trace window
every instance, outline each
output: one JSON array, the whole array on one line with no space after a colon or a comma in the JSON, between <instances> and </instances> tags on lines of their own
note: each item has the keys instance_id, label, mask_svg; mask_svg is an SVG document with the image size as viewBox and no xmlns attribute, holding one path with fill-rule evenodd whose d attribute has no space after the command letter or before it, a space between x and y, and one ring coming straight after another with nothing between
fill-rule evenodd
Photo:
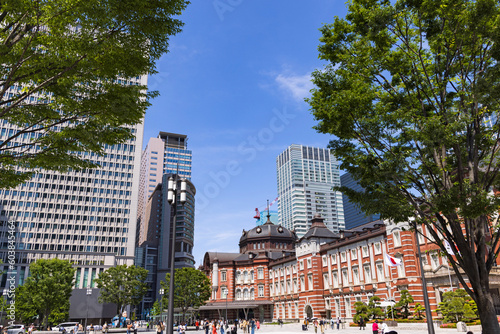
<instances>
[{"instance_id":1,"label":"window","mask_svg":"<svg viewBox=\"0 0 500 334\"><path fill-rule=\"evenodd\" d=\"M264 269L262 268L258 268L258 279L264 279Z\"/></svg>"},{"instance_id":2,"label":"window","mask_svg":"<svg viewBox=\"0 0 500 334\"><path fill-rule=\"evenodd\" d=\"M382 253L381 246L380 242L376 242L375 244L374 242L374 254L376 254L377 255Z\"/></svg>"},{"instance_id":3,"label":"window","mask_svg":"<svg viewBox=\"0 0 500 334\"><path fill-rule=\"evenodd\" d=\"M308 274L308 289L311 290L313 289L313 276L312 274Z\"/></svg>"},{"instance_id":4,"label":"window","mask_svg":"<svg viewBox=\"0 0 500 334\"><path fill-rule=\"evenodd\" d=\"M422 229L422 227L420 226L417 227L418 240L419 244L425 244L425 237L421 234L423 234Z\"/></svg>"},{"instance_id":5,"label":"window","mask_svg":"<svg viewBox=\"0 0 500 334\"><path fill-rule=\"evenodd\" d=\"M405 274L404 263L402 256L397 257L400 259L401 259L401 263L402 263L401 265L397 266L398 276L402 278L406 276Z\"/></svg>"},{"instance_id":6,"label":"window","mask_svg":"<svg viewBox=\"0 0 500 334\"><path fill-rule=\"evenodd\" d=\"M381 263L377 263L376 265L377 271L378 281L383 281L384 279L383 264Z\"/></svg>"},{"instance_id":7,"label":"window","mask_svg":"<svg viewBox=\"0 0 500 334\"><path fill-rule=\"evenodd\" d=\"M362 256L364 257L368 257L369 255L368 248L367 246L363 246L362 249Z\"/></svg>"},{"instance_id":8,"label":"window","mask_svg":"<svg viewBox=\"0 0 500 334\"><path fill-rule=\"evenodd\" d=\"M348 286L348 274L347 269L343 269L342 272L342 282L343 286Z\"/></svg>"},{"instance_id":9,"label":"window","mask_svg":"<svg viewBox=\"0 0 500 334\"><path fill-rule=\"evenodd\" d=\"M431 253L430 255L431 261L431 265L432 269L436 269L439 265L439 261L438 254L436 253Z\"/></svg>"},{"instance_id":10,"label":"window","mask_svg":"<svg viewBox=\"0 0 500 334\"><path fill-rule=\"evenodd\" d=\"M288 278L287 283L287 293L291 293L292 292L291 288L292 290L291 283L291 282Z\"/></svg>"},{"instance_id":11,"label":"window","mask_svg":"<svg viewBox=\"0 0 500 334\"><path fill-rule=\"evenodd\" d=\"M323 256L322 259L323 266L327 266L327 256Z\"/></svg>"},{"instance_id":12,"label":"window","mask_svg":"<svg viewBox=\"0 0 500 334\"><path fill-rule=\"evenodd\" d=\"M335 270L335 272L332 272L332 279L333 287L336 288L338 287L338 274Z\"/></svg>"},{"instance_id":13,"label":"window","mask_svg":"<svg viewBox=\"0 0 500 334\"><path fill-rule=\"evenodd\" d=\"M337 263L337 259L336 254L332 254L331 256L331 260L332 264L336 264Z\"/></svg>"},{"instance_id":14,"label":"window","mask_svg":"<svg viewBox=\"0 0 500 334\"><path fill-rule=\"evenodd\" d=\"M300 265L300 270L303 270L304 268L304 262L303 261L299 261Z\"/></svg>"},{"instance_id":15,"label":"window","mask_svg":"<svg viewBox=\"0 0 500 334\"><path fill-rule=\"evenodd\" d=\"M298 283L296 278L294 278L293 281L293 292L296 293L298 292Z\"/></svg>"},{"instance_id":16,"label":"window","mask_svg":"<svg viewBox=\"0 0 500 334\"><path fill-rule=\"evenodd\" d=\"M221 281L226 281L227 279L227 272L225 271L221 271Z\"/></svg>"},{"instance_id":17,"label":"window","mask_svg":"<svg viewBox=\"0 0 500 334\"><path fill-rule=\"evenodd\" d=\"M351 258L352 260L356 260L357 258L357 249L352 249L351 252Z\"/></svg>"},{"instance_id":18,"label":"window","mask_svg":"<svg viewBox=\"0 0 500 334\"><path fill-rule=\"evenodd\" d=\"M301 291L305 291L305 280L304 276L301 276L300 281L301 279Z\"/></svg>"},{"instance_id":19,"label":"window","mask_svg":"<svg viewBox=\"0 0 500 334\"><path fill-rule=\"evenodd\" d=\"M308 269L312 267L311 260L309 257L307 260L307 267Z\"/></svg>"},{"instance_id":20,"label":"window","mask_svg":"<svg viewBox=\"0 0 500 334\"><path fill-rule=\"evenodd\" d=\"M363 269L364 271L364 277L365 283L369 283L371 282L371 278L370 265L364 265Z\"/></svg>"},{"instance_id":21,"label":"window","mask_svg":"<svg viewBox=\"0 0 500 334\"><path fill-rule=\"evenodd\" d=\"M358 267L354 267L352 272L353 276L353 281L355 285L359 285L360 283L360 275Z\"/></svg>"},{"instance_id":22,"label":"window","mask_svg":"<svg viewBox=\"0 0 500 334\"><path fill-rule=\"evenodd\" d=\"M245 300L249 300L250 298L249 290L248 289L244 289L243 294L243 299Z\"/></svg>"},{"instance_id":23,"label":"window","mask_svg":"<svg viewBox=\"0 0 500 334\"><path fill-rule=\"evenodd\" d=\"M434 241L434 238L430 232L431 227L427 226L426 227L426 235L428 239L432 242Z\"/></svg>"},{"instance_id":24,"label":"window","mask_svg":"<svg viewBox=\"0 0 500 334\"><path fill-rule=\"evenodd\" d=\"M326 289L330 288L329 287L328 279L328 275L326 272L324 275L323 273L324 287Z\"/></svg>"},{"instance_id":25,"label":"window","mask_svg":"<svg viewBox=\"0 0 500 334\"><path fill-rule=\"evenodd\" d=\"M259 285L258 288L258 297L264 297L264 287L263 285Z\"/></svg>"},{"instance_id":26,"label":"window","mask_svg":"<svg viewBox=\"0 0 500 334\"><path fill-rule=\"evenodd\" d=\"M346 253L345 251L340 253L341 255L341 262L345 262L346 260Z\"/></svg>"},{"instance_id":27,"label":"window","mask_svg":"<svg viewBox=\"0 0 500 334\"><path fill-rule=\"evenodd\" d=\"M237 289L239 290L236 290L236 298L237 300L241 300L242 299L242 295L241 290Z\"/></svg>"},{"instance_id":28,"label":"window","mask_svg":"<svg viewBox=\"0 0 500 334\"><path fill-rule=\"evenodd\" d=\"M394 247L399 247L401 246L401 242L400 233L399 231L395 231L393 234L393 237Z\"/></svg>"}]
</instances>

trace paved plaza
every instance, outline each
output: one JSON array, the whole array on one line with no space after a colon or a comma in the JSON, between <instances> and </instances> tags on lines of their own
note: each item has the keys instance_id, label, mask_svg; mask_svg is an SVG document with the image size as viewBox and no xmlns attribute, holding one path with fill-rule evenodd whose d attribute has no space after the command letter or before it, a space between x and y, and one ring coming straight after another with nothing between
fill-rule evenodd
<instances>
[{"instance_id":1,"label":"paved plaza","mask_svg":"<svg viewBox=\"0 0 500 334\"><path fill-rule=\"evenodd\" d=\"M292 324L284 324L283 326L275 325L261 325L260 330L256 330L254 334L279 333L294 333L315 334L314 328L310 325L308 331L302 331L302 326L298 323L294 323ZM326 334L356 334L365 333L372 334L371 327L371 323L364 331L354 327L346 327L343 329L336 329L332 330L329 326L325 333ZM401 324L401 326L397 328L391 328L391 330L395 330L398 334L410 334L415 333L420 334L424 334L428 332L425 326L414 326ZM435 328L435 334L442 334L461 333L454 329L447 329ZM473 326L467 329L472 330L474 334L481 334L480 326ZM238 334L243 334L243 330L238 330ZM318 327L318 333L321 334L321 333Z\"/></svg>"}]
</instances>

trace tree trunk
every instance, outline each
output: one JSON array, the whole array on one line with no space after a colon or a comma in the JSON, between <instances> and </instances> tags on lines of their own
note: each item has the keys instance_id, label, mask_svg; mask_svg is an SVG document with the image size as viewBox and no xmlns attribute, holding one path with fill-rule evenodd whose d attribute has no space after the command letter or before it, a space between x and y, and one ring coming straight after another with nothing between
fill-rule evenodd
<instances>
[{"instance_id":1,"label":"tree trunk","mask_svg":"<svg viewBox=\"0 0 500 334\"><path fill-rule=\"evenodd\" d=\"M500 334L500 327L497 318L491 293L488 291L481 293L476 293L477 299L477 305L482 327L482 333L495 334Z\"/></svg>"}]
</instances>

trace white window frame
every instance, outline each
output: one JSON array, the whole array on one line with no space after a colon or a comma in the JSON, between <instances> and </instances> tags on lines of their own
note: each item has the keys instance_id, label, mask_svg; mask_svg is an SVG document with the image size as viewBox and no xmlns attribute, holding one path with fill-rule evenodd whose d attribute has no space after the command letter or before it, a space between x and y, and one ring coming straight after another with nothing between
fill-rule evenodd
<instances>
[{"instance_id":1,"label":"white window frame","mask_svg":"<svg viewBox=\"0 0 500 334\"><path fill-rule=\"evenodd\" d=\"M364 257L368 257L369 255L368 246L362 246L362 256Z\"/></svg>"},{"instance_id":2,"label":"white window frame","mask_svg":"<svg viewBox=\"0 0 500 334\"><path fill-rule=\"evenodd\" d=\"M401 236L399 231L394 231L393 234L393 239L394 247L401 247Z\"/></svg>"},{"instance_id":3,"label":"white window frame","mask_svg":"<svg viewBox=\"0 0 500 334\"><path fill-rule=\"evenodd\" d=\"M377 255L381 254L382 252L382 247L380 242L376 242L373 244L374 248L374 254Z\"/></svg>"},{"instance_id":4,"label":"white window frame","mask_svg":"<svg viewBox=\"0 0 500 334\"><path fill-rule=\"evenodd\" d=\"M357 260L358 256L357 255L357 249L355 248L353 249L351 249L351 260Z\"/></svg>"},{"instance_id":5,"label":"white window frame","mask_svg":"<svg viewBox=\"0 0 500 334\"><path fill-rule=\"evenodd\" d=\"M341 262L346 262L347 257L346 256L346 252L344 251L340 253Z\"/></svg>"}]
</instances>

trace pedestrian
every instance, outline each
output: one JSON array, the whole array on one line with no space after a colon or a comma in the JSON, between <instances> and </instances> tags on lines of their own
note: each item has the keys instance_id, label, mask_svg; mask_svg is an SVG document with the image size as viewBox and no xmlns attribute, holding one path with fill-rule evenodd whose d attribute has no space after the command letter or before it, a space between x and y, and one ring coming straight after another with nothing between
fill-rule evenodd
<instances>
[{"instance_id":1,"label":"pedestrian","mask_svg":"<svg viewBox=\"0 0 500 334\"><path fill-rule=\"evenodd\" d=\"M107 334L108 332L108 327L107 322L105 322L102 328L102 333Z\"/></svg>"},{"instance_id":2,"label":"pedestrian","mask_svg":"<svg viewBox=\"0 0 500 334\"><path fill-rule=\"evenodd\" d=\"M210 328L209 323L207 320L208 319L205 319L204 324L205 334L209 334L209 326Z\"/></svg>"},{"instance_id":3,"label":"pedestrian","mask_svg":"<svg viewBox=\"0 0 500 334\"><path fill-rule=\"evenodd\" d=\"M199 326L200 324L198 320L195 321L195 325L197 332L199 330Z\"/></svg>"},{"instance_id":4,"label":"pedestrian","mask_svg":"<svg viewBox=\"0 0 500 334\"><path fill-rule=\"evenodd\" d=\"M79 325L79 323L76 323L73 329L73 333L76 334L78 333Z\"/></svg>"},{"instance_id":5,"label":"pedestrian","mask_svg":"<svg viewBox=\"0 0 500 334\"><path fill-rule=\"evenodd\" d=\"M315 319L313 320L313 324L315 332L316 334L317 332L318 326L318 322L317 319Z\"/></svg>"},{"instance_id":6,"label":"pedestrian","mask_svg":"<svg viewBox=\"0 0 500 334\"><path fill-rule=\"evenodd\" d=\"M382 322L380 328L382 334L387 334L390 330L386 322Z\"/></svg>"},{"instance_id":7,"label":"pedestrian","mask_svg":"<svg viewBox=\"0 0 500 334\"><path fill-rule=\"evenodd\" d=\"M89 334L95 334L94 327L92 323L89 328Z\"/></svg>"},{"instance_id":8,"label":"pedestrian","mask_svg":"<svg viewBox=\"0 0 500 334\"><path fill-rule=\"evenodd\" d=\"M258 319L256 322L257 330L260 330L260 323Z\"/></svg>"},{"instance_id":9,"label":"pedestrian","mask_svg":"<svg viewBox=\"0 0 500 334\"><path fill-rule=\"evenodd\" d=\"M332 329L333 331L335 322L332 316L330 320L331 329Z\"/></svg>"},{"instance_id":10,"label":"pedestrian","mask_svg":"<svg viewBox=\"0 0 500 334\"><path fill-rule=\"evenodd\" d=\"M325 325L323 319L321 319L320 322L320 330L321 334L324 334L325 330Z\"/></svg>"},{"instance_id":11,"label":"pedestrian","mask_svg":"<svg viewBox=\"0 0 500 334\"><path fill-rule=\"evenodd\" d=\"M342 323L342 321L340 317L337 317L336 326L337 324L337 330L341 329L340 328L340 324Z\"/></svg>"},{"instance_id":12,"label":"pedestrian","mask_svg":"<svg viewBox=\"0 0 500 334\"><path fill-rule=\"evenodd\" d=\"M379 329L378 320L375 320L372 325L372 334L377 334L379 333Z\"/></svg>"},{"instance_id":13,"label":"pedestrian","mask_svg":"<svg viewBox=\"0 0 500 334\"><path fill-rule=\"evenodd\" d=\"M363 316L360 316L359 323L359 327L360 331L361 329L365 330L365 321Z\"/></svg>"},{"instance_id":14,"label":"pedestrian","mask_svg":"<svg viewBox=\"0 0 500 334\"><path fill-rule=\"evenodd\" d=\"M162 326L160 321L159 321L156 326L156 333L158 334L162 334Z\"/></svg>"},{"instance_id":15,"label":"pedestrian","mask_svg":"<svg viewBox=\"0 0 500 334\"><path fill-rule=\"evenodd\" d=\"M249 323L250 328L251 332L251 334L255 334L255 329L256 327L255 320L256 319L252 318Z\"/></svg>"}]
</instances>

